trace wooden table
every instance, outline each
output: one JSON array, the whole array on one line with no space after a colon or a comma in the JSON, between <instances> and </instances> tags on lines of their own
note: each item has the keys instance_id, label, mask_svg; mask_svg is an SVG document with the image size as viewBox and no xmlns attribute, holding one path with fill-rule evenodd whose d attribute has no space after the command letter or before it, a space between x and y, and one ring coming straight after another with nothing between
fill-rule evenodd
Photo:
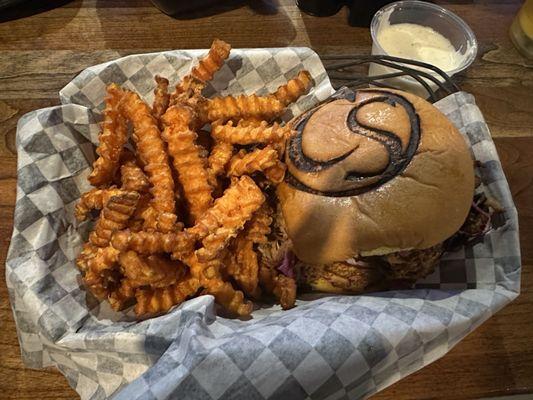
<instances>
[{"instance_id":1,"label":"wooden table","mask_svg":"<svg viewBox=\"0 0 533 400\"><path fill-rule=\"evenodd\" d=\"M301 14L292 0L280 0L277 9L256 5L252 8L239 1L229 1L226 10L194 19L177 20L162 14L146 0L87 0L67 3L58 8L23 18L0 23L0 191L0 264L3 268L11 234L16 182L16 156L15 133L17 121L24 113L39 108L58 104L58 91L85 67L132 53L185 48L207 48L214 36L222 38L236 47L310 46L321 54L344 53L369 54L371 42L368 29L348 27L345 10L330 18L316 18ZM513 47L508 37L508 28L522 1L440 1L466 20L478 36L480 50L476 62L461 79L461 87L475 95L490 127L519 211L523 262L522 293L519 298L469 336L440 360L376 395L374 399L470 399L479 397L533 392L533 273L531 269L533 260L533 62L525 60ZM15 329L2 271L0 290L0 386L2 399L72 399L78 396L56 370L37 371L25 369L21 362ZM0 21L7 17L0 11Z\"/></svg>"}]
</instances>

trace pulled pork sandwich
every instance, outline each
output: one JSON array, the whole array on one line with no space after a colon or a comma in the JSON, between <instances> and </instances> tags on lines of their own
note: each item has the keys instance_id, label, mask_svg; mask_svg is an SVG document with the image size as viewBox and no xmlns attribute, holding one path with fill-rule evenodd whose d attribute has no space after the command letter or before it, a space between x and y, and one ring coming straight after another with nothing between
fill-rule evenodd
<instances>
[{"instance_id":1,"label":"pulled pork sandwich","mask_svg":"<svg viewBox=\"0 0 533 400\"><path fill-rule=\"evenodd\" d=\"M472 156L465 140L451 122L437 109L425 100L411 94L393 90L371 89L354 92L344 91L326 103L301 115L291 122L294 132L287 145L286 157L287 171L285 180L277 189L280 209L273 240L260 248L265 261L278 265L281 272L298 276L299 285L320 291L341 293L400 287L431 274L446 250L453 244L482 235L489 228L491 207L482 195L475 195L476 181Z\"/></svg>"}]
</instances>

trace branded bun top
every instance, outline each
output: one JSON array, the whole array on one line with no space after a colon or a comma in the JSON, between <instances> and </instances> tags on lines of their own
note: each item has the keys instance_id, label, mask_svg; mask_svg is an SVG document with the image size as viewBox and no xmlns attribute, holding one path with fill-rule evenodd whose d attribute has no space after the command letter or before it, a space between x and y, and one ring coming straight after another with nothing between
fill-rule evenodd
<instances>
[{"instance_id":1,"label":"branded bun top","mask_svg":"<svg viewBox=\"0 0 533 400\"><path fill-rule=\"evenodd\" d=\"M291 122L296 132L289 141L286 154L287 172L285 181L277 188L287 231L292 241L296 255L307 263L321 264L344 260L359 255L379 255L401 250L427 248L443 241L455 233L463 223L470 209L474 188L473 162L465 140L449 120L438 110L425 100L405 92L378 89L357 91L350 98L334 100L305 113Z\"/></svg>"}]
</instances>

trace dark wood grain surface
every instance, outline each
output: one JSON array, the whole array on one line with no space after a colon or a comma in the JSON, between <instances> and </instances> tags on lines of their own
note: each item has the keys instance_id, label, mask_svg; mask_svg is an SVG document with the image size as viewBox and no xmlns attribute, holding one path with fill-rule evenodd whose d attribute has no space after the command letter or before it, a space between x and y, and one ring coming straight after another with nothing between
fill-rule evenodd
<instances>
[{"instance_id":1,"label":"dark wood grain surface","mask_svg":"<svg viewBox=\"0 0 533 400\"><path fill-rule=\"evenodd\" d=\"M11 232L16 183L16 157L15 132L18 119L26 112L58 103L58 91L85 67L132 53L171 49L208 47L214 36L222 38L236 47L309 46L321 54L343 53L369 54L371 42L368 29L348 27L346 10L327 18L316 18L300 13L292 0L281 0L274 8L251 2L226 1L221 9L207 10L197 18L173 19L161 13L146 0L87 0L70 2L28 2L44 9L55 3L62 6L33 15L29 6L18 13L26 16L13 20L14 12L0 11L0 199L0 269L4 267ZM508 28L522 1L477 0L440 2L464 18L474 30L481 45L476 63L458 80L464 89L474 94L491 130L519 211L523 263L522 295L470 335L440 360L373 397L380 400L417 399L466 399L533 392L533 259L533 62L525 59L514 49L508 37ZM21 362L15 328L2 270L0 288L0 399L75 399L77 395L58 372L52 369L37 371L25 369Z\"/></svg>"}]
</instances>

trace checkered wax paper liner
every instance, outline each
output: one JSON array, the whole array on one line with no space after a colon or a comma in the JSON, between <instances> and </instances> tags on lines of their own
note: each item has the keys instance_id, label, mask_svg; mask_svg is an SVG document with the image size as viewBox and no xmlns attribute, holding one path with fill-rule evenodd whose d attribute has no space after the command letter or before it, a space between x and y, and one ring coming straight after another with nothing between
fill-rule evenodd
<instances>
[{"instance_id":1,"label":"checkered wax paper liner","mask_svg":"<svg viewBox=\"0 0 533 400\"><path fill-rule=\"evenodd\" d=\"M278 306L258 309L248 321L217 317L212 296L203 296L186 302L166 315L136 323L131 313L114 313L105 302L100 304L82 288L74 260L91 225L75 223L72 209L81 193L89 188L86 180L94 155L105 85L113 81L137 91L151 102L155 74L166 76L174 83L203 51L175 51L131 56L86 69L60 92L62 106L33 111L20 119L17 132L18 182L13 235L5 272L25 365L36 368L55 365L83 399L161 399L168 398L191 399L331 399L367 397L440 357L466 335L519 294L520 272L517 214L487 126L471 95L457 92L436 104L469 139L486 191L500 202L504 209L502 225L476 244L446 255L439 269L415 289L355 296L326 295L300 298L296 308L282 312ZM306 48L236 50L208 88L209 94L269 92L306 67L317 83L313 91L298 102L285 117L308 109L334 92L317 54Z\"/></svg>"}]
</instances>

